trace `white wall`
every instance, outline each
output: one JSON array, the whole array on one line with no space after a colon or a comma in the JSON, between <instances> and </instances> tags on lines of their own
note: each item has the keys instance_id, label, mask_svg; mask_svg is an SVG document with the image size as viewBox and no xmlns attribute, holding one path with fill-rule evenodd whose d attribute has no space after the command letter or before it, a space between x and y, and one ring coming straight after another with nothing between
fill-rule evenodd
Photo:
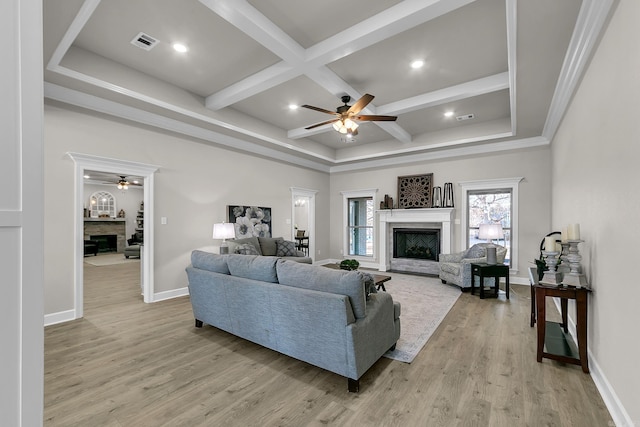
<instances>
[{"instance_id":1,"label":"white wall","mask_svg":"<svg viewBox=\"0 0 640 427\"><path fill-rule=\"evenodd\" d=\"M38 0L5 0L0 3L0 32L3 60L0 66L0 180L3 184L0 190L0 344L0 425L17 427L42 425L43 415L43 272L43 228L42 211L43 189L42 101L43 97L42 60L42 2Z\"/></svg>"},{"instance_id":2,"label":"white wall","mask_svg":"<svg viewBox=\"0 0 640 427\"><path fill-rule=\"evenodd\" d=\"M640 36L640 3L635 0L621 0L552 144L553 181L552 204L552 223L558 228L569 223L581 223L581 237L586 241L580 244L583 268L594 291L589 306L588 338L590 351L597 365L591 364L595 380L599 371L612 387L627 413L626 417L613 414L618 425L640 425L640 373L637 362L640 355L640 342L638 336L640 289L637 269L640 228L636 222L640 216L640 198L637 185L640 180L640 129L638 122L640 91L640 51L638 47ZM617 397L608 396L614 404Z\"/></svg>"},{"instance_id":3,"label":"white wall","mask_svg":"<svg viewBox=\"0 0 640 427\"><path fill-rule=\"evenodd\" d=\"M378 188L376 208L387 193L397 204L397 176L433 173L434 186L443 187L445 182L454 183L455 209L455 218L460 221L461 191L458 182L465 181L482 180L503 178L524 177L519 189L519 248L518 275L523 278L527 277L527 268L533 265L533 260L538 257L540 240L550 231L550 205L549 190L551 183L550 176L549 148L539 148L513 153L493 154L447 160L409 164L405 166L382 168L355 172L331 174L331 257L341 258L343 224L341 191ZM457 223L454 227L453 251L460 251L461 225Z\"/></svg>"},{"instance_id":4,"label":"white wall","mask_svg":"<svg viewBox=\"0 0 640 427\"><path fill-rule=\"evenodd\" d=\"M272 207L272 225L275 235L291 239L291 225L286 223L292 213L290 186L317 190L317 230L328 229L328 197L329 179L327 174L221 149L174 135L169 135L123 121L56 105L45 105L45 196L44 200L45 234L45 313L51 314L73 309L73 231L73 195L74 163L65 155L68 151L157 165L161 167L155 175L155 292L184 288L187 284L184 269L188 265L191 251L198 248L216 251L218 243L211 239L213 223L226 220L226 205L254 205ZM317 249L324 254L328 253L329 241L326 233L317 233ZM167 225L161 225L160 217L167 217Z\"/></svg>"}]
</instances>

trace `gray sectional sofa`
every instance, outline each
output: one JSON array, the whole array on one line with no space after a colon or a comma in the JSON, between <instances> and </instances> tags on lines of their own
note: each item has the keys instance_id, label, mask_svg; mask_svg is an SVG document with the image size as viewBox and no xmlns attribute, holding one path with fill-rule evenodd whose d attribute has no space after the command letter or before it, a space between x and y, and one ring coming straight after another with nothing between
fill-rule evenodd
<instances>
[{"instance_id":1,"label":"gray sectional sofa","mask_svg":"<svg viewBox=\"0 0 640 427\"><path fill-rule=\"evenodd\" d=\"M248 238L229 240L227 242L230 253L250 255L276 256L280 258L292 260L298 262L312 264L312 259L304 254L304 252L297 250L294 242L286 241L281 237L248 237Z\"/></svg>"},{"instance_id":2,"label":"gray sectional sofa","mask_svg":"<svg viewBox=\"0 0 640 427\"><path fill-rule=\"evenodd\" d=\"M388 350L394 348L400 334L400 305L384 292L367 294L365 287L366 274L358 271L337 270L266 256L228 254L222 255L193 250L190 266L186 267L190 297L197 328L205 323L284 354L330 371L348 378L349 391L358 392L360 377Z\"/></svg>"}]
</instances>

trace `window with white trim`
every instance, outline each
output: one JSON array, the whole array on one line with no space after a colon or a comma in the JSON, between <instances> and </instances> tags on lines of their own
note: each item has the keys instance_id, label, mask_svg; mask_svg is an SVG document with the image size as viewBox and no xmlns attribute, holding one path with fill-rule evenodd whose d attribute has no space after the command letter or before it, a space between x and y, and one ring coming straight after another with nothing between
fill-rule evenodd
<instances>
[{"instance_id":1,"label":"window with white trim","mask_svg":"<svg viewBox=\"0 0 640 427\"><path fill-rule=\"evenodd\" d=\"M350 191L342 192L343 198L343 216L346 229L343 248L343 256L348 257L371 259L375 256L375 194L378 190L361 190L359 191Z\"/></svg>"},{"instance_id":2,"label":"window with white trim","mask_svg":"<svg viewBox=\"0 0 640 427\"><path fill-rule=\"evenodd\" d=\"M480 224L484 222L501 223L506 239L496 243L506 246L508 251L505 261L509 264L511 270L517 271L518 263L518 195L519 184L524 177L513 178L460 182L462 191L461 198L461 221L462 229L460 247L464 249L469 247L478 242L477 233Z\"/></svg>"}]
</instances>

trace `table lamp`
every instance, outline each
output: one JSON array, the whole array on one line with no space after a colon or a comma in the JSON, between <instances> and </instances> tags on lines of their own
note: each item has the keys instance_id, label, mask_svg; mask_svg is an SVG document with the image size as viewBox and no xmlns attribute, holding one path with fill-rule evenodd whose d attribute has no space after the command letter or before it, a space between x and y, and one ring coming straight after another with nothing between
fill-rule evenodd
<instances>
[{"instance_id":1,"label":"table lamp","mask_svg":"<svg viewBox=\"0 0 640 427\"><path fill-rule=\"evenodd\" d=\"M235 238L235 229L233 223L226 223L215 223L213 227L213 239L222 239L222 243L220 245L220 254L228 254L228 244L226 243L226 239L231 238Z\"/></svg>"},{"instance_id":2,"label":"table lamp","mask_svg":"<svg viewBox=\"0 0 640 427\"><path fill-rule=\"evenodd\" d=\"M479 229L479 239L486 239L487 243L491 243L495 239L499 239L504 238L504 233L501 224L480 224ZM497 264L496 247L495 246L491 247L486 247L487 264L493 265Z\"/></svg>"}]
</instances>

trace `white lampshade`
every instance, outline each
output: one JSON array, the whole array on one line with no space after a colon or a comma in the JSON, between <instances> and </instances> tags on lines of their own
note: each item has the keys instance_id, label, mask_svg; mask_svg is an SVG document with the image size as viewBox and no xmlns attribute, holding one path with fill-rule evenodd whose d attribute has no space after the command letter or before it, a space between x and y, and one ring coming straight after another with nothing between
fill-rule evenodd
<instances>
[{"instance_id":1,"label":"white lampshade","mask_svg":"<svg viewBox=\"0 0 640 427\"><path fill-rule=\"evenodd\" d=\"M490 242L491 240L504 238L504 234L501 224L481 224L479 227L479 239L485 239Z\"/></svg>"},{"instance_id":2,"label":"white lampshade","mask_svg":"<svg viewBox=\"0 0 640 427\"><path fill-rule=\"evenodd\" d=\"M213 239L220 239L224 240L230 238L235 238L235 233L234 224L230 223L216 223L213 227Z\"/></svg>"}]
</instances>

